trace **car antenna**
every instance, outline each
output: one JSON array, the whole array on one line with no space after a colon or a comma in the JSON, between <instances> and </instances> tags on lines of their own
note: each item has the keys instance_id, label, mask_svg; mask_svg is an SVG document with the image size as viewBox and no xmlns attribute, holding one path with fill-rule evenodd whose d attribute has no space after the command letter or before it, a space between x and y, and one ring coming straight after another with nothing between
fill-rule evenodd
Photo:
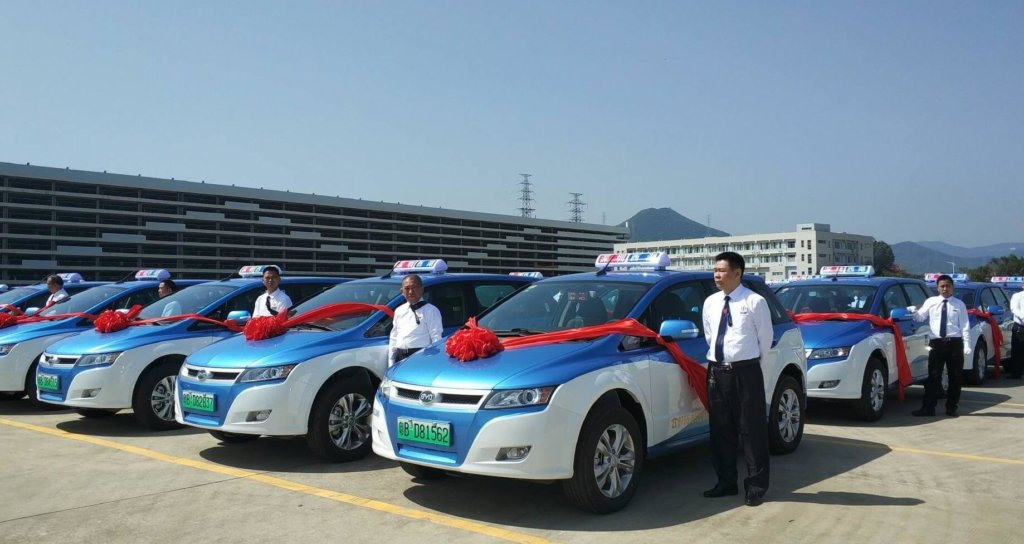
<instances>
[{"instance_id":1,"label":"car antenna","mask_svg":"<svg viewBox=\"0 0 1024 544\"><path fill-rule=\"evenodd\" d=\"M601 276L606 275L611 263L607 263L599 270L596 273L597 276Z\"/></svg>"},{"instance_id":2,"label":"car antenna","mask_svg":"<svg viewBox=\"0 0 1024 544\"><path fill-rule=\"evenodd\" d=\"M116 283L122 283L126 281L134 276L135 272L129 272L128 274L115 282Z\"/></svg>"}]
</instances>

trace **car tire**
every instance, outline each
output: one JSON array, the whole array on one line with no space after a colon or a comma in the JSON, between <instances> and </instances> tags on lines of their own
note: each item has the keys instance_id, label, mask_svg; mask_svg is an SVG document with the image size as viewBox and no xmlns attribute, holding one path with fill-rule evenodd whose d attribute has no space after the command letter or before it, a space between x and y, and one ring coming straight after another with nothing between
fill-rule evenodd
<instances>
[{"instance_id":1,"label":"car tire","mask_svg":"<svg viewBox=\"0 0 1024 544\"><path fill-rule=\"evenodd\" d=\"M445 477L445 472L440 469L400 461L399 464L402 470L414 478L424 480L437 480Z\"/></svg>"},{"instance_id":2,"label":"car tire","mask_svg":"<svg viewBox=\"0 0 1024 544\"><path fill-rule=\"evenodd\" d=\"M983 342L979 341L973 353L973 362L971 372L966 374L964 378L967 384L976 386L983 385L987 375L988 364L987 345Z\"/></svg>"},{"instance_id":3,"label":"car tire","mask_svg":"<svg viewBox=\"0 0 1024 544\"><path fill-rule=\"evenodd\" d=\"M884 365L881 360L874 356L868 359L862 383L862 397L854 402L854 409L857 415L861 420L871 422L879 420L883 416L886 405L886 392L888 383Z\"/></svg>"},{"instance_id":4,"label":"car tire","mask_svg":"<svg viewBox=\"0 0 1024 544\"><path fill-rule=\"evenodd\" d=\"M616 404L600 406L591 412L583 423L576 446L573 467L573 477L562 482L563 492L567 499L581 509L598 514L608 514L622 509L629 503L636 491L644 464L646 447L639 426L631 413L621 406Z\"/></svg>"},{"instance_id":5,"label":"car tire","mask_svg":"<svg viewBox=\"0 0 1024 544\"><path fill-rule=\"evenodd\" d=\"M119 410L113 410L89 408L75 408L74 411L84 418L95 418L97 419L110 417L118 413Z\"/></svg>"},{"instance_id":6,"label":"car tire","mask_svg":"<svg viewBox=\"0 0 1024 544\"><path fill-rule=\"evenodd\" d=\"M363 458L372 450L370 420L372 413L374 391L369 381L355 375L329 383L317 397L311 410L306 440L310 448L318 457L333 462L347 462Z\"/></svg>"},{"instance_id":7,"label":"car tire","mask_svg":"<svg viewBox=\"0 0 1024 544\"><path fill-rule=\"evenodd\" d=\"M132 403L135 417L142 425L152 430L169 430L183 427L176 422L174 416L175 388L176 378L181 366L181 361L166 361L156 364L144 371L137 384Z\"/></svg>"},{"instance_id":8,"label":"car tire","mask_svg":"<svg viewBox=\"0 0 1024 544\"><path fill-rule=\"evenodd\" d=\"M66 406L46 402L38 399L36 383L36 375L37 363L33 363L28 370L25 382L25 392L31 404L36 408L47 411L54 411L67 410Z\"/></svg>"},{"instance_id":9,"label":"car tire","mask_svg":"<svg viewBox=\"0 0 1024 544\"><path fill-rule=\"evenodd\" d=\"M250 434L233 433L215 430L210 430L208 433L221 442L228 444L234 444L254 441L261 437L260 435Z\"/></svg>"},{"instance_id":10,"label":"car tire","mask_svg":"<svg viewBox=\"0 0 1024 544\"><path fill-rule=\"evenodd\" d=\"M778 455L793 453L801 443L804 427L803 407L805 406L801 387L795 378L786 374L782 374L773 393L768 416L768 427L770 453Z\"/></svg>"}]
</instances>

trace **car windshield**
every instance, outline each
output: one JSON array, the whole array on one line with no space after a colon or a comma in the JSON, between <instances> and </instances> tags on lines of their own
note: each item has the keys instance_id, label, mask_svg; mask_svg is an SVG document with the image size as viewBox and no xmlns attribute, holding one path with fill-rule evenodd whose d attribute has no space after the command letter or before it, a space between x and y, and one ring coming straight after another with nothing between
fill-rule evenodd
<instances>
[{"instance_id":1,"label":"car windshield","mask_svg":"<svg viewBox=\"0 0 1024 544\"><path fill-rule=\"evenodd\" d=\"M39 315L46 316L61 314L84 312L105 301L123 292L126 287L118 286L98 286L81 292L61 300L46 310L42 311Z\"/></svg>"},{"instance_id":2,"label":"car windshield","mask_svg":"<svg viewBox=\"0 0 1024 544\"><path fill-rule=\"evenodd\" d=\"M954 291L953 296L961 300L969 308L973 308L975 305L975 291L973 288L961 287L954 287Z\"/></svg>"},{"instance_id":3,"label":"car windshield","mask_svg":"<svg viewBox=\"0 0 1024 544\"><path fill-rule=\"evenodd\" d=\"M201 284L185 288L154 302L143 309L138 318L143 319L151 319L175 315L196 313L205 308L217 300L239 288L238 286L221 284Z\"/></svg>"},{"instance_id":4,"label":"car windshield","mask_svg":"<svg viewBox=\"0 0 1024 544\"><path fill-rule=\"evenodd\" d=\"M0 304L11 304L27 296L40 292L38 288L30 287L17 287L1 294L0 295Z\"/></svg>"},{"instance_id":5,"label":"car windshield","mask_svg":"<svg viewBox=\"0 0 1024 544\"><path fill-rule=\"evenodd\" d=\"M602 324L624 318L649 288L650 284L595 279L578 281L555 281L534 283L493 308L480 318L480 326L490 329L500 336L510 336L534 334Z\"/></svg>"},{"instance_id":6,"label":"car windshield","mask_svg":"<svg viewBox=\"0 0 1024 544\"><path fill-rule=\"evenodd\" d=\"M297 315L329 304L342 303L361 303L377 305L386 305L400 294L400 284L396 282L361 282L355 281L337 285L321 293L297 306L288 313L292 315ZM368 311L352 315L329 318L309 323L314 328L327 329L335 331L347 330L360 324L373 312Z\"/></svg>"},{"instance_id":7,"label":"car windshield","mask_svg":"<svg viewBox=\"0 0 1024 544\"><path fill-rule=\"evenodd\" d=\"M870 309L877 290L876 286L864 285L846 285L837 283L826 285L792 285L781 288L776 293L784 308L795 313L868 313Z\"/></svg>"}]
</instances>

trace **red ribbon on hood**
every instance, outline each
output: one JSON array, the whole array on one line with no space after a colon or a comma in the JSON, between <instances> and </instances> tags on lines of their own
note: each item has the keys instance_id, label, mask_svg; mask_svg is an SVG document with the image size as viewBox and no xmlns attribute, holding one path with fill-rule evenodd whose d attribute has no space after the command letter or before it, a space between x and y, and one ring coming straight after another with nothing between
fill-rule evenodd
<instances>
[{"instance_id":1,"label":"red ribbon on hood","mask_svg":"<svg viewBox=\"0 0 1024 544\"><path fill-rule=\"evenodd\" d=\"M690 385L706 409L709 405L706 380L707 376L707 369L695 360L686 355L674 341L667 340L632 318L627 318L611 323L519 337L499 339L492 331L478 326L475 318L470 318L465 327L448 339L445 346L446 353L465 363L480 357L489 357L501 350L558 343L577 340L590 340L613 334L619 334L653 339L668 351L687 376Z\"/></svg>"},{"instance_id":2,"label":"red ribbon on hood","mask_svg":"<svg viewBox=\"0 0 1024 544\"><path fill-rule=\"evenodd\" d=\"M323 306L313 310L295 316L289 319L286 310L280 312L275 316L262 316L251 319L246 325L243 331L246 339L257 341L282 335L294 326L340 316L353 315L369 311L381 311L393 318L394 313L392 309L386 306L361 303L336 303Z\"/></svg>"},{"instance_id":3,"label":"red ribbon on hood","mask_svg":"<svg viewBox=\"0 0 1024 544\"><path fill-rule=\"evenodd\" d=\"M879 317L871 314L845 313L789 313L796 323L801 323L827 321L867 321L877 327L889 329L894 337L898 378L898 397L901 402L905 397L905 388L911 385L913 380L902 334L896 321Z\"/></svg>"},{"instance_id":4,"label":"red ribbon on hood","mask_svg":"<svg viewBox=\"0 0 1024 544\"><path fill-rule=\"evenodd\" d=\"M992 330L993 343L995 344L994 351L994 357L995 361L994 366L994 377L999 379L1001 366L1001 352L1003 341L1003 335L1001 330L993 315L978 309L973 308L968 310L968 313L976 316L988 322Z\"/></svg>"},{"instance_id":5,"label":"red ribbon on hood","mask_svg":"<svg viewBox=\"0 0 1024 544\"><path fill-rule=\"evenodd\" d=\"M10 313L0 313L0 329L15 325L25 324L48 321L52 321L76 317L94 320L98 317L88 313L80 312L61 314L56 314L48 316L38 316L38 313L29 316L23 315L16 316ZM44 307L40 312L45 309Z\"/></svg>"}]
</instances>

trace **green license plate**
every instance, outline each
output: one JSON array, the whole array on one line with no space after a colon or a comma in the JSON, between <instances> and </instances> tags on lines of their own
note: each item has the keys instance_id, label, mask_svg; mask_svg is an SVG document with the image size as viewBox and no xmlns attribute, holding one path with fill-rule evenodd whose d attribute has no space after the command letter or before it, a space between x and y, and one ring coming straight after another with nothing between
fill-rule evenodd
<instances>
[{"instance_id":1,"label":"green license plate","mask_svg":"<svg viewBox=\"0 0 1024 544\"><path fill-rule=\"evenodd\" d=\"M59 376L54 375L42 374L37 373L36 380L37 390L58 391L59 389Z\"/></svg>"},{"instance_id":2,"label":"green license plate","mask_svg":"<svg viewBox=\"0 0 1024 544\"><path fill-rule=\"evenodd\" d=\"M448 447L451 445L451 437L450 424L443 422L429 421L399 417L397 421L397 436L399 440L411 441L443 446Z\"/></svg>"},{"instance_id":3,"label":"green license plate","mask_svg":"<svg viewBox=\"0 0 1024 544\"><path fill-rule=\"evenodd\" d=\"M182 392L182 409L187 410L210 412L215 411L215 395L207 393L203 393L186 390Z\"/></svg>"}]
</instances>

